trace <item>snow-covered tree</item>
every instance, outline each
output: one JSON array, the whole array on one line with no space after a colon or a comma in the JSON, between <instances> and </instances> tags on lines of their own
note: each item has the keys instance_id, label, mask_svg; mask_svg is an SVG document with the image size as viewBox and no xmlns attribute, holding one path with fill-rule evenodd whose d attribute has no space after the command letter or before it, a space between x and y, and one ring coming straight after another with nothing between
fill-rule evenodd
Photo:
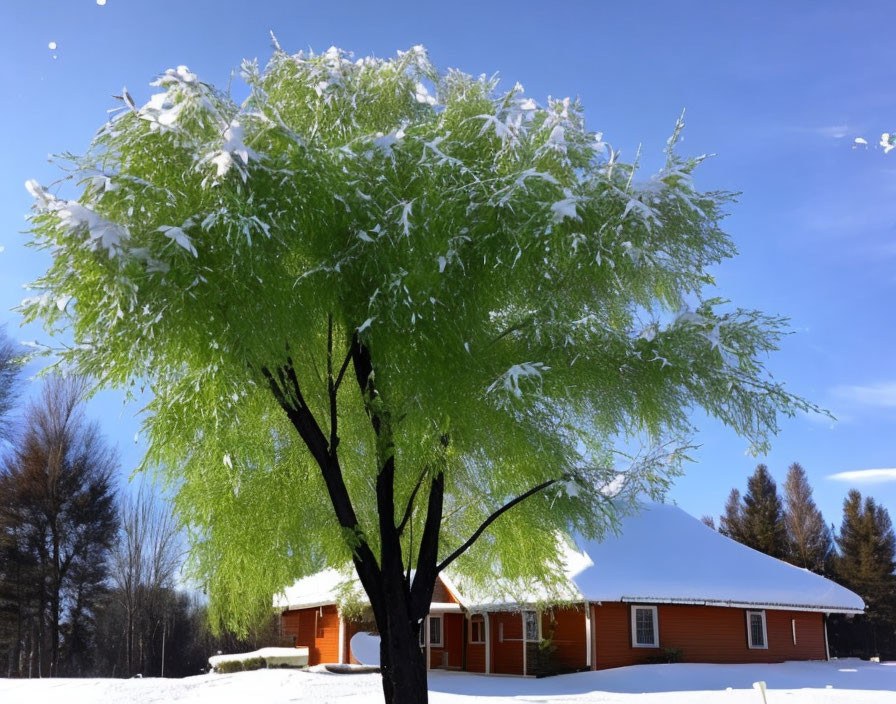
<instances>
[{"instance_id":1,"label":"snow-covered tree","mask_svg":"<svg viewBox=\"0 0 896 704\"><path fill-rule=\"evenodd\" d=\"M682 462L691 409L699 406L763 449L779 415L808 407L767 375L763 362L783 331L783 320L702 297L713 267L736 251L719 224L731 194L697 191L692 175L704 157L682 158L675 150L683 123L677 123L661 170L646 180L585 123L582 106L570 98L537 103L518 86L499 94L496 80L434 70L420 46L389 60L353 57L341 51L291 55L277 48L266 69L245 61L241 71L252 92L241 106L182 66L163 73L149 102L139 106L125 90L123 111L100 130L86 155L73 161L81 189L75 200L29 181L35 200L31 234L54 258L22 311L71 336L60 360L105 387L147 386L155 396L145 415L147 462L166 466L179 490L178 507L191 528L196 570L210 591L212 610L232 626L245 626L250 611L269 608L271 593L324 566L354 565L382 634L383 683L387 701L425 701L426 668L416 639L438 574L447 568L482 583L498 561L508 579L560 580L558 534L572 530L597 536L638 492L661 493ZM645 447L625 462L613 448Z\"/></svg>"}]
</instances>

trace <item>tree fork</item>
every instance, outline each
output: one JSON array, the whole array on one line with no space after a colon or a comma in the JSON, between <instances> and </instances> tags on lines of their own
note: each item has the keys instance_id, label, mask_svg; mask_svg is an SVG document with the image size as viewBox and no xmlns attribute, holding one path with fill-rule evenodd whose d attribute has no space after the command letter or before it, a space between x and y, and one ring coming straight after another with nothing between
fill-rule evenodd
<instances>
[{"instance_id":1,"label":"tree fork","mask_svg":"<svg viewBox=\"0 0 896 704\"><path fill-rule=\"evenodd\" d=\"M351 531L357 538L357 543L349 546L352 550L354 564L360 580L371 601L374 613L381 612L383 605L381 575L375 556L366 541L358 537L359 522L341 472L341 467L334 449L330 447L319 425L302 397L300 386L289 359L288 366L290 372L281 367L278 371L279 383L267 367L262 367L261 371L268 383L270 390L311 453L320 468L330 500L339 523L344 530ZM288 377L292 386L292 393L288 395L285 381Z\"/></svg>"}]
</instances>

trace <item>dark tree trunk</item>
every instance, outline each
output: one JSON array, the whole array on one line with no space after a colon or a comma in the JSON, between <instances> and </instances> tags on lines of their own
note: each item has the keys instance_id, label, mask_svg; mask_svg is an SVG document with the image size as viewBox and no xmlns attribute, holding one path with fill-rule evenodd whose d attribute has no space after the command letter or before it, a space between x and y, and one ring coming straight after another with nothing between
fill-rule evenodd
<instances>
[{"instance_id":1,"label":"dark tree trunk","mask_svg":"<svg viewBox=\"0 0 896 704\"><path fill-rule=\"evenodd\" d=\"M428 700L427 673L424 653L419 646L419 631L407 618L407 605L403 603L387 604L387 617L390 627L387 638L381 632L381 666L383 691L386 704L425 704Z\"/></svg>"},{"instance_id":2,"label":"dark tree trunk","mask_svg":"<svg viewBox=\"0 0 896 704\"><path fill-rule=\"evenodd\" d=\"M260 369L274 397L289 419L318 465L337 519L353 555L353 562L360 581L369 598L380 636L380 663L385 704L427 704L427 665L419 644L420 629L429 611L436 580L439 573L472 545L491 523L516 504L555 483L556 478L542 483L496 509L464 543L439 563L438 558L439 536L442 519L445 482L442 467L425 467L402 512L396 513L394 488L396 472L392 423L388 403L375 388L371 350L354 334L347 356L337 373L333 363L333 323L330 317L328 333L327 376L329 403L329 429L328 434L307 405L289 353L281 367ZM353 366L356 380L375 438L375 459L377 464L376 493L380 555L375 555L362 530L344 480L337 450L339 444L337 393L350 362ZM416 558L409 557L406 565L402 552L401 534L415 514L415 498L428 477L429 490L422 535L417 544ZM447 434L439 438L443 450L449 448L450 440ZM417 568L411 580L411 565Z\"/></svg>"}]
</instances>

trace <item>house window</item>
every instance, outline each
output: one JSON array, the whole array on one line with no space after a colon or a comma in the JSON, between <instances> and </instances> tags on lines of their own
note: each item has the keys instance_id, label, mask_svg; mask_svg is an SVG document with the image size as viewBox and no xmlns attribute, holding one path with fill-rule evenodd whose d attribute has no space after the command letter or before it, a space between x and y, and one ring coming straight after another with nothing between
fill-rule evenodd
<instances>
[{"instance_id":1,"label":"house window","mask_svg":"<svg viewBox=\"0 0 896 704\"><path fill-rule=\"evenodd\" d=\"M469 642L472 644L485 644L485 628L484 617L476 615L471 617L470 624L470 633Z\"/></svg>"},{"instance_id":2,"label":"house window","mask_svg":"<svg viewBox=\"0 0 896 704\"><path fill-rule=\"evenodd\" d=\"M437 616L430 616L430 646L443 647L442 634L442 615Z\"/></svg>"},{"instance_id":3,"label":"house window","mask_svg":"<svg viewBox=\"0 0 896 704\"><path fill-rule=\"evenodd\" d=\"M765 611L746 611L746 617L748 644L749 649L768 649Z\"/></svg>"},{"instance_id":4,"label":"house window","mask_svg":"<svg viewBox=\"0 0 896 704\"><path fill-rule=\"evenodd\" d=\"M443 647L442 636L442 615L429 615L429 645L432 647ZM422 648L426 645L424 638L425 632L425 622L421 627L419 633L419 643Z\"/></svg>"},{"instance_id":5,"label":"house window","mask_svg":"<svg viewBox=\"0 0 896 704\"><path fill-rule=\"evenodd\" d=\"M657 615L657 606L633 606L631 609L631 619L632 647L659 647Z\"/></svg>"},{"instance_id":6,"label":"house window","mask_svg":"<svg viewBox=\"0 0 896 704\"><path fill-rule=\"evenodd\" d=\"M539 625L537 613L534 611L523 611L524 619L524 631L525 641L530 642L540 642L539 631Z\"/></svg>"}]
</instances>

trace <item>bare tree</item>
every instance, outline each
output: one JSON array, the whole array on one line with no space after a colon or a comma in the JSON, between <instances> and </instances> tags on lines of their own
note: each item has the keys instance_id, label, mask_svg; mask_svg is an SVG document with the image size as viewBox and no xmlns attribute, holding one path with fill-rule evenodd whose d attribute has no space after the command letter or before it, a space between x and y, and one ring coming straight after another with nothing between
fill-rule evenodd
<instances>
[{"instance_id":1,"label":"bare tree","mask_svg":"<svg viewBox=\"0 0 896 704\"><path fill-rule=\"evenodd\" d=\"M97 426L85 420L82 409L84 382L55 376L48 379L25 413L23 436L0 470L0 523L23 570L20 574L18 611L19 633L11 660L27 661L27 675L60 675L62 632L67 633L66 657L69 664L86 652L94 605L106 577L106 561L117 524L113 486L116 457L100 434Z\"/></svg>"},{"instance_id":2,"label":"bare tree","mask_svg":"<svg viewBox=\"0 0 896 704\"><path fill-rule=\"evenodd\" d=\"M11 434L11 413L14 409L18 398L17 390L21 365L19 351L16 345L6 336L4 331L0 330L0 439L9 439Z\"/></svg>"},{"instance_id":3,"label":"bare tree","mask_svg":"<svg viewBox=\"0 0 896 704\"><path fill-rule=\"evenodd\" d=\"M21 638L22 622L19 606L23 601L23 586L31 580L23 580L23 573L27 571L26 562L19 553L16 526L7 520L7 511L2 510L5 504L0 503L0 658L5 658L7 662L6 673L10 675L13 668L16 651L14 646ZM10 415L16 403L18 376L20 364L15 346L0 329L0 439L10 439Z\"/></svg>"},{"instance_id":4,"label":"bare tree","mask_svg":"<svg viewBox=\"0 0 896 704\"><path fill-rule=\"evenodd\" d=\"M140 485L136 495L121 500L119 538L113 553L112 570L112 581L124 615L124 669L128 675L145 668L147 655L146 650L159 626L164 628L165 606L174 586L175 580L183 559L183 551L178 523L169 504L155 492L153 486L145 482Z\"/></svg>"}]
</instances>

